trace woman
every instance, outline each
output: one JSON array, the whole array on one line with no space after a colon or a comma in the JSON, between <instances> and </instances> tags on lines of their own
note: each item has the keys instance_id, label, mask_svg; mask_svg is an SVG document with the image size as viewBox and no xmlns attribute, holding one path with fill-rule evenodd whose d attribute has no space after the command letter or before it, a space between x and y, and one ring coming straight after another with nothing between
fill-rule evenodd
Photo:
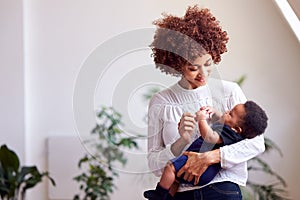
<instances>
[{"instance_id":1,"label":"woman","mask_svg":"<svg viewBox=\"0 0 300 200\"><path fill-rule=\"evenodd\" d=\"M166 74L182 77L176 84L154 95L149 105L148 122L148 158L149 168L159 177L167 161L183 153L192 141L198 137L199 133L194 119L196 111L203 106L209 106L218 107L222 113L233 108L236 104L245 103L246 98L241 89L236 83L209 78L214 70L214 64L221 62L221 54L227 51L226 46L228 40L227 33L223 31L218 22L208 9L201 9L196 6L188 8L184 16L180 17L167 15L153 23L158 27L151 46L156 67ZM209 165L221 162L222 170L209 184L203 187L186 185L181 185L174 198L177 200L196 199L242 199L241 192L238 185L245 185L247 180L247 166L246 161L262 153L265 149L263 136L258 136L252 139L246 140L205 153L198 153L192 152L186 153L188 160L185 166L178 172L178 176L183 175L184 179L191 181L195 178L199 178Z\"/></svg>"}]
</instances>

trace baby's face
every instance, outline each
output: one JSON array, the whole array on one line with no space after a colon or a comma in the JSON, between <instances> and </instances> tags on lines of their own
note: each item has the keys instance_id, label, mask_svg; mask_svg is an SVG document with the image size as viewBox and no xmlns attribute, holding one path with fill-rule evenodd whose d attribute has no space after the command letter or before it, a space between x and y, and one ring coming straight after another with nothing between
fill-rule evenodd
<instances>
[{"instance_id":1,"label":"baby's face","mask_svg":"<svg viewBox=\"0 0 300 200\"><path fill-rule=\"evenodd\" d=\"M239 126L239 122L243 120L243 116L244 117L246 113L245 109L244 104L238 104L231 110L223 114L221 118L222 122L227 125L231 127L231 128L235 128L235 127Z\"/></svg>"}]
</instances>

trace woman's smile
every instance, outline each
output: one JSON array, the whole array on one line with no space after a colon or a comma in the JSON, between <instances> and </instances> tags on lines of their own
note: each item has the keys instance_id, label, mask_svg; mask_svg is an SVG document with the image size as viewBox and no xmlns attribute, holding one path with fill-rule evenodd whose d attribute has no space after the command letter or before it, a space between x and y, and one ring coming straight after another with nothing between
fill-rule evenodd
<instances>
[{"instance_id":1,"label":"woman's smile","mask_svg":"<svg viewBox=\"0 0 300 200\"><path fill-rule=\"evenodd\" d=\"M199 82L204 83L206 80L206 78L205 78L201 76L202 77L197 77L195 80Z\"/></svg>"}]
</instances>

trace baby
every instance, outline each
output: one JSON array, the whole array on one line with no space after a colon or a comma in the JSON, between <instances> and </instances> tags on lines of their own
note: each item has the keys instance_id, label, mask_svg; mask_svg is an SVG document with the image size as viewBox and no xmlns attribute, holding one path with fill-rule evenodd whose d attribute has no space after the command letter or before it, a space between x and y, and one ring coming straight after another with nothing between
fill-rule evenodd
<instances>
[{"instance_id":1,"label":"baby","mask_svg":"<svg viewBox=\"0 0 300 200\"><path fill-rule=\"evenodd\" d=\"M196 120L198 123L199 129L201 136L194 141L186 151L203 152L218 148L225 145L230 145L246 138L250 139L258 135L263 134L267 126L267 122L268 118L264 110L253 101L247 101L246 103L237 105L231 110L223 114L208 106L199 108L201 109L196 114ZM184 166L188 158L185 154L171 160L166 166L160 180L155 190L149 190L144 192L144 197L151 200L163 200L172 199L176 192L180 183L185 183L203 186L209 183L217 174L221 169L221 164L216 164L209 166L205 172L201 175L200 179L189 182L180 177L176 177L177 172ZM212 126L209 125L208 121L212 122Z\"/></svg>"}]
</instances>

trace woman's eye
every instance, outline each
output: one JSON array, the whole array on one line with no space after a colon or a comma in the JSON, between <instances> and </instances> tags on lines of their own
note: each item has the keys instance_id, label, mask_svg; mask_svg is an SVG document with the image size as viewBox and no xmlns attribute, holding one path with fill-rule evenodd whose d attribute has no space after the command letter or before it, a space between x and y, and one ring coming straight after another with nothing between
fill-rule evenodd
<instances>
[{"instance_id":1,"label":"woman's eye","mask_svg":"<svg viewBox=\"0 0 300 200\"><path fill-rule=\"evenodd\" d=\"M197 68L189 68L190 71L197 71L199 69Z\"/></svg>"},{"instance_id":2,"label":"woman's eye","mask_svg":"<svg viewBox=\"0 0 300 200\"><path fill-rule=\"evenodd\" d=\"M209 67L212 66L212 63L209 63L205 64L205 67Z\"/></svg>"}]
</instances>

